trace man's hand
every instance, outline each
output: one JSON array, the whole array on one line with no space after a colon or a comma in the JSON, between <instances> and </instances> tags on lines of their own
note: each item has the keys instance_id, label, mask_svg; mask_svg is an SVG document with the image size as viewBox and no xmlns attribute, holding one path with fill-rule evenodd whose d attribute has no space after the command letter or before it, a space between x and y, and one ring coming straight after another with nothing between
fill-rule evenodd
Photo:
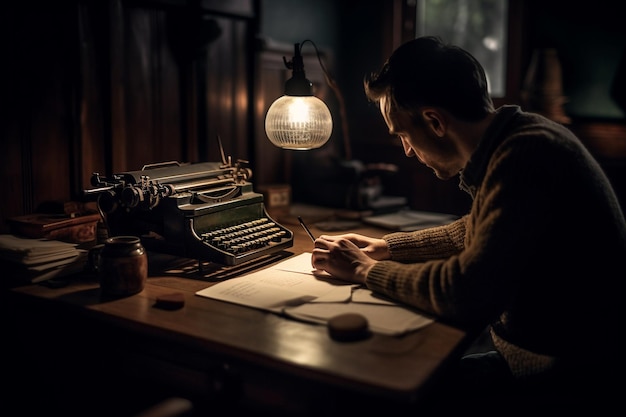
<instances>
[{"instance_id":1,"label":"man's hand","mask_svg":"<svg viewBox=\"0 0 626 417\"><path fill-rule=\"evenodd\" d=\"M323 235L315 239L315 248L312 255L312 265L315 269L324 270L336 278L355 283L364 284L367 274L371 268L378 260L389 259L390 255L386 242L382 239L373 238L357 234L351 233L337 236Z\"/></svg>"}]
</instances>

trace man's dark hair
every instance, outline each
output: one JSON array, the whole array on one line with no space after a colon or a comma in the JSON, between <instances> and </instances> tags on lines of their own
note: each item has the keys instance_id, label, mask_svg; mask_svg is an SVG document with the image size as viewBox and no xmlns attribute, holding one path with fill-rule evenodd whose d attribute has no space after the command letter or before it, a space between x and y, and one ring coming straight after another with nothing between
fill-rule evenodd
<instances>
[{"instance_id":1,"label":"man's dark hair","mask_svg":"<svg viewBox=\"0 0 626 417\"><path fill-rule=\"evenodd\" d=\"M482 65L468 52L457 46L446 44L437 36L425 36L408 41L396 49L378 73L373 73L364 80L365 93L370 101L378 101L385 96L389 98L393 109L407 111L413 114L419 107L427 105L442 107L461 120L474 121L484 118L493 108L493 103L489 94L486 76Z\"/></svg>"}]
</instances>

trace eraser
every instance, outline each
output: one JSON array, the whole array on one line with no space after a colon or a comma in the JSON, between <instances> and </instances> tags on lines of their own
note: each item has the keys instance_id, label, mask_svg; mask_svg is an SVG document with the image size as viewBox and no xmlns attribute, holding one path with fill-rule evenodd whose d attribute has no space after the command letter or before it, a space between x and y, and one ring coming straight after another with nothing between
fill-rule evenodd
<instances>
[{"instance_id":1,"label":"eraser","mask_svg":"<svg viewBox=\"0 0 626 417\"><path fill-rule=\"evenodd\" d=\"M364 339L369 337L370 333L367 319L363 315L355 313L345 313L333 317L329 320L327 326L330 337L339 341L354 341Z\"/></svg>"},{"instance_id":2,"label":"eraser","mask_svg":"<svg viewBox=\"0 0 626 417\"><path fill-rule=\"evenodd\" d=\"M173 293L165 294L158 296L156 300L155 307L168 310L172 310L179 309L183 307L185 303L184 296L181 292L175 292Z\"/></svg>"}]
</instances>

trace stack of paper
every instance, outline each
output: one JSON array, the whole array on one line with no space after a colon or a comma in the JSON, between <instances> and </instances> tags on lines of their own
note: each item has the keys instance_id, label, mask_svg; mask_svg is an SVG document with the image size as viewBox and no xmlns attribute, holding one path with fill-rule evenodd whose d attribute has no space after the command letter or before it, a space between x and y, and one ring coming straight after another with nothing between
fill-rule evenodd
<instances>
[{"instance_id":1,"label":"stack of paper","mask_svg":"<svg viewBox=\"0 0 626 417\"><path fill-rule=\"evenodd\" d=\"M215 284L195 293L201 296L243 305L281 314L304 321L323 324L336 315L349 312L363 315L368 321L370 330L387 335L400 335L423 327L433 322L432 318L423 315L412 309L376 295L367 289L335 279L327 273L311 270L311 253L303 253L265 269Z\"/></svg>"},{"instance_id":2,"label":"stack of paper","mask_svg":"<svg viewBox=\"0 0 626 417\"><path fill-rule=\"evenodd\" d=\"M0 259L9 264L10 270L19 275L18 279L33 282L39 282L56 277L64 276L82 271L86 265L87 251L83 249L79 249L76 244L53 240L26 238L8 234L0 234Z\"/></svg>"}]
</instances>

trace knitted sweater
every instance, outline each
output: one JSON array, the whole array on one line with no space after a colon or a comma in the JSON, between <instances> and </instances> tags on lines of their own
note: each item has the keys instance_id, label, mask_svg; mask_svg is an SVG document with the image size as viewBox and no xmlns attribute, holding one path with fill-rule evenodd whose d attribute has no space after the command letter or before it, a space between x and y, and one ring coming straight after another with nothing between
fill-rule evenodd
<instances>
[{"instance_id":1,"label":"knitted sweater","mask_svg":"<svg viewBox=\"0 0 626 417\"><path fill-rule=\"evenodd\" d=\"M541 116L523 112L516 106L505 106L500 109L460 176L460 186L473 197L470 213L450 224L409 233L401 232L384 235L391 254L391 260L377 262L367 276L366 285L373 290L415 307L453 325L476 329L489 325L494 343L516 376L532 375L554 367L572 368L583 366L587 358L589 367L596 366L598 357L608 359L619 354L623 313L621 288L626 275L626 222L616 196L602 169L578 139L568 129Z\"/></svg>"}]
</instances>

